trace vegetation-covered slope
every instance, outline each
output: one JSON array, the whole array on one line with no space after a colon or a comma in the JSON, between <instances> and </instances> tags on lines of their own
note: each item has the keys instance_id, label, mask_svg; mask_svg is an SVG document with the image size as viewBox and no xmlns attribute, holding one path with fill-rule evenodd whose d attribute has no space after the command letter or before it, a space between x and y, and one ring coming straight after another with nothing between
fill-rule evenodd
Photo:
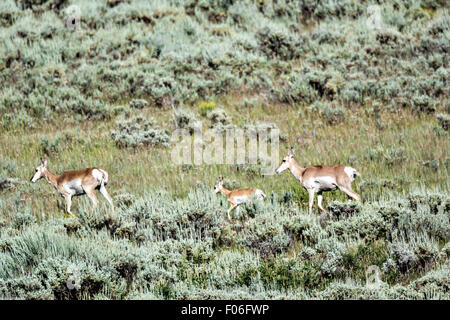
<instances>
[{"instance_id":1,"label":"vegetation-covered slope","mask_svg":"<svg viewBox=\"0 0 450 320\"><path fill-rule=\"evenodd\" d=\"M0 289L3 295L15 297L43 299L90 298L189 298L193 299L216 298L390 298L449 299L448 243L450 198L436 193L416 192L408 196L371 203L362 206L334 201L328 208L334 215L325 228L321 226L315 217L306 215L293 202L273 195L262 205L248 205L243 212L243 218L231 223L225 217L221 200L209 192L210 188L198 188L182 200L174 200L166 193L153 193L125 204L117 215L102 213L86 216L83 211L77 218L49 217L38 223L33 215L24 211L11 214L7 223L3 217L0 247ZM367 266L378 266L382 274L380 288L366 286ZM67 281L80 284L79 291L67 286Z\"/></svg>"}]
</instances>

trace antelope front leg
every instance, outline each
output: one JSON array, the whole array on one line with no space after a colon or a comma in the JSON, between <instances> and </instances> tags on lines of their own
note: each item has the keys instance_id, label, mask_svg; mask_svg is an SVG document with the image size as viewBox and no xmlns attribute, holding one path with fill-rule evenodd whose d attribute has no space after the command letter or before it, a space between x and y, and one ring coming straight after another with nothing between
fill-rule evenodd
<instances>
[{"instance_id":1,"label":"antelope front leg","mask_svg":"<svg viewBox=\"0 0 450 320\"><path fill-rule=\"evenodd\" d=\"M85 189L85 191L88 196L91 200L93 204L92 212L93 211L94 211L98 204L98 201L94 193L94 190L92 189Z\"/></svg>"},{"instance_id":2,"label":"antelope front leg","mask_svg":"<svg viewBox=\"0 0 450 320\"><path fill-rule=\"evenodd\" d=\"M71 205L72 201L71 200L72 196L69 194L64 194L64 197L66 201L66 212L70 215L72 215L71 210Z\"/></svg>"},{"instance_id":3,"label":"antelope front leg","mask_svg":"<svg viewBox=\"0 0 450 320\"><path fill-rule=\"evenodd\" d=\"M309 201L308 210L308 214L310 215L312 214L312 210L314 199L314 195L315 193L313 189L308 189Z\"/></svg>"},{"instance_id":4,"label":"antelope front leg","mask_svg":"<svg viewBox=\"0 0 450 320\"><path fill-rule=\"evenodd\" d=\"M234 203L231 203L231 204L227 212L228 218L228 220L232 221L231 220L230 212L238 205Z\"/></svg>"}]
</instances>

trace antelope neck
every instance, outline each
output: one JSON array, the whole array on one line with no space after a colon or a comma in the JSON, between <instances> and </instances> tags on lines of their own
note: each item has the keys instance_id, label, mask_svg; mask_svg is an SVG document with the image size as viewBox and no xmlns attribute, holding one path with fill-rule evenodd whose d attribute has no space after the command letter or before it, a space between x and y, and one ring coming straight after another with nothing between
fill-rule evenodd
<instances>
[{"instance_id":1,"label":"antelope neck","mask_svg":"<svg viewBox=\"0 0 450 320\"><path fill-rule=\"evenodd\" d=\"M51 172L47 169L45 169L44 174L44 176L48 183L52 185L53 187L57 188L57 175Z\"/></svg>"},{"instance_id":2,"label":"antelope neck","mask_svg":"<svg viewBox=\"0 0 450 320\"><path fill-rule=\"evenodd\" d=\"M223 186L221 186L220 192L224 195L226 196L230 194L231 192L231 191L227 189Z\"/></svg>"},{"instance_id":3,"label":"antelope neck","mask_svg":"<svg viewBox=\"0 0 450 320\"><path fill-rule=\"evenodd\" d=\"M303 168L297 164L297 163L293 158L291 162L289 165L289 169L292 174L301 182L302 182L302 176L305 170L305 168Z\"/></svg>"}]
</instances>

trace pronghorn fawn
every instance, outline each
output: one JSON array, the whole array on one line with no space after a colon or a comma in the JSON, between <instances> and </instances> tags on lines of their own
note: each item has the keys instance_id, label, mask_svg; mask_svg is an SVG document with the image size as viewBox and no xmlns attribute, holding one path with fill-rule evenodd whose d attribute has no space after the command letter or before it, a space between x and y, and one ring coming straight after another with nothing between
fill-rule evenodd
<instances>
[{"instance_id":1,"label":"pronghorn fawn","mask_svg":"<svg viewBox=\"0 0 450 320\"><path fill-rule=\"evenodd\" d=\"M213 190L217 193L219 192L226 196L229 202L230 202L230 206L227 212L228 219L231 220L230 212L237 207L237 211L239 214L239 205L248 201L254 198L263 200L266 196L265 194L261 189L250 188L230 190L226 189L223 185L223 178L221 177L218 181Z\"/></svg>"},{"instance_id":2,"label":"pronghorn fawn","mask_svg":"<svg viewBox=\"0 0 450 320\"><path fill-rule=\"evenodd\" d=\"M41 160L41 165L37 167L34 175L30 181L34 183L40 179L45 178L49 184L53 186L66 200L66 207L67 213L72 214L71 209L72 197L85 194L92 200L93 205L93 209L95 209L98 203L94 190L99 189L100 193L104 196L111 206L113 211L114 211L112 200L106 189L106 185L108 181L108 173L104 170L96 168L89 168L78 170L65 172L58 176L47 169L47 160Z\"/></svg>"},{"instance_id":3,"label":"pronghorn fawn","mask_svg":"<svg viewBox=\"0 0 450 320\"><path fill-rule=\"evenodd\" d=\"M327 211L322 207L322 193L326 191L330 191L338 189L342 191L355 200L359 202L360 200L360 196L352 190L351 184L356 177L360 175L358 171L350 166L340 165L318 165L305 168L299 166L293 157L293 149L291 148L283 159L280 165L275 171L278 174L287 169L289 169L294 176L308 192L309 198L309 214L311 214L314 201L314 196L316 192L318 195L318 206L323 212Z\"/></svg>"}]
</instances>

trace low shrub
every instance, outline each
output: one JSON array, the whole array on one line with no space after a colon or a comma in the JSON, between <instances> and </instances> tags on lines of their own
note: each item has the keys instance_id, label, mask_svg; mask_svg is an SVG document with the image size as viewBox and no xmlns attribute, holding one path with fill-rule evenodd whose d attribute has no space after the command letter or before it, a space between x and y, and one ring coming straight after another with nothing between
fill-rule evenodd
<instances>
[{"instance_id":1,"label":"low shrub","mask_svg":"<svg viewBox=\"0 0 450 320\"><path fill-rule=\"evenodd\" d=\"M231 119L224 110L220 108L216 108L208 113L207 117L211 122L211 123L210 127L212 128L223 125L221 126L227 125L231 123Z\"/></svg>"},{"instance_id":2,"label":"low shrub","mask_svg":"<svg viewBox=\"0 0 450 320\"><path fill-rule=\"evenodd\" d=\"M0 175L0 191L9 190L13 189L18 185L22 182L19 179L15 178L2 178Z\"/></svg>"},{"instance_id":3,"label":"low shrub","mask_svg":"<svg viewBox=\"0 0 450 320\"><path fill-rule=\"evenodd\" d=\"M188 130L190 134L192 134L197 130L201 128L201 124L193 113L185 109L180 108L175 111L174 114L175 119L177 128L183 129L187 129Z\"/></svg>"},{"instance_id":4,"label":"low shrub","mask_svg":"<svg viewBox=\"0 0 450 320\"><path fill-rule=\"evenodd\" d=\"M343 203L338 201L333 201L329 203L327 207L327 211L330 213L333 218L338 220L343 219L359 214L361 211L361 207L360 203L356 202L347 202Z\"/></svg>"},{"instance_id":5,"label":"low shrub","mask_svg":"<svg viewBox=\"0 0 450 320\"><path fill-rule=\"evenodd\" d=\"M321 111L321 116L328 125L336 125L341 123L344 121L346 114L346 110L342 108L326 106Z\"/></svg>"},{"instance_id":6,"label":"low shrub","mask_svg":"<svg viewBox=\"0 0 450 320\"><path fill-rule=\"evenodd\" d=\"M111 135L117 147L122 148L154 147L167 147L170 143L170 132L165 129L160 129L155 123L153 119L146 119L140 116L127 120L122 120L117 122L118 128L117 130L112 130Z\"/></svg>"},{"instance_id":7,"label":"low shrub","mask_svg":"<svg viewBox=\"0 0 450 320\"><path fill-rule=\"evenodd\" d=\"M257 32L257 36L259 41L259 48L267 57L272 58L276 57L283 60L289 60L297 58L300 56L301 51L303 44L299 39L292 36L285 30L282 31L273 29L270 27L264 27Z\"/></svg>"},{"instance_id":8,"label":"low shrub","mask_svg":"<svg viewBox=\"0 0 450 320\"><path fill-rule=\"evenodd\" d=\"M130 107L136 109L142 109L148 106L149 104L146 100L142 99L132 99L130 102Z\"/></svg>"},{"instance_id":9,"label":"low shrub","mask_svg":"<svg viewBox=\"0 0 450 320\"><path fill-rule=\"evenodd\" d=\"M443 130L444 129L445 131L449 131L450 123L450 116L447 114L438 114L437 117L437 119Z\"/></svg>"}]
</instances>

